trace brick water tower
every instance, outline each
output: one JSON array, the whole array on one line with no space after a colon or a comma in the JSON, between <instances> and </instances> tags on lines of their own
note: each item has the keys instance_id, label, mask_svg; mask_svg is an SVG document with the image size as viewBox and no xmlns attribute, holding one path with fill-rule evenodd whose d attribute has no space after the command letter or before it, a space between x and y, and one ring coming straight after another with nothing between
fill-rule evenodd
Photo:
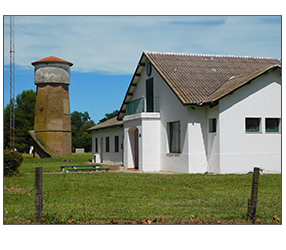
<instances>
[{"instance_id":1,"label":"brick water tower","mask_svg":"<svg viewBox=\"0 0 286 250\"><path fill-rule=\"evenodd\" d=\"M69 96L70 74L70 68L73 64L72 63L56 57L51 56L34 62L33 61L35 85L37 85L37 89L35 109L34 126L34 130L30 131L29 132L34 141L34 157L39 158L69 156L71 155L71 136L72 138L71 127L70 105Z\"/></svg>"}]
</instances>

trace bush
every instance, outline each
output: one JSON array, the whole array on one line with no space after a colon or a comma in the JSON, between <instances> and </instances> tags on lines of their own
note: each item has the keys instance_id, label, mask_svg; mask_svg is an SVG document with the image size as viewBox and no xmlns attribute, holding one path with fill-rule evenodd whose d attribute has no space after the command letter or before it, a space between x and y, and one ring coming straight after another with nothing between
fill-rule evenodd
<instances>
[{"instance_id":1,"label":"bush","mask_svg":"<svg viewBox=\"0 0 286 250\"><path fill-rule=\"evenodd\" d=\"M4 152L4 176L8 175L12 175L16 173L18 173L18 169L20 166L23 160L23 159L22 155L18 152L11 149L5 149Z\"/></svg>"}]
</instances>

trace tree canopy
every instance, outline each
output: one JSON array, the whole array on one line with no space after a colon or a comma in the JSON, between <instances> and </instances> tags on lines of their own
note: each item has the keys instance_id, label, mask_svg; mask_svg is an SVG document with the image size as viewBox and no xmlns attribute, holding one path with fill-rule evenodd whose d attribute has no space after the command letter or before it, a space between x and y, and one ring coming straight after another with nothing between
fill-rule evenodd
<instances>
[{"instance_id":1,"label":"tree canopy","mask_svg":"<svg viewBox=\"0 0 286 250\"><path fill-rule=\"evenodd\" d=\"M36 98L36 92L32 90L24 90L22 93L16 96L15 105L15 147L18 151L23 152L27 152L30 146L33 145L33 141L31 137L28 132L28 131L33 129L34 121L35 106ZM4 111L4 143L5 147L10 147L10 103L5 106Z\"/></svg>"},{"instance_id":2,"label":"tree canopy","mask_svg":"<svg viewBox=\"0 0 286 250\"><path fill-rule=\"evenodd\" d=\"M89 115L87 111L83 113L78 111L75 111L71 113L72 136L72 146L75 148L84 148L86 152L90 152L92 147L92 137L86 130L91 127L95 125L93 121L91 120Z\"/></svg>"},{"instance_id":3,"label":"tree canopy","mask_svg":"<svg viewBox=\"0 0 286 250\"><path fill-rule=\"evenodd\" d=\"M109 113L105 114L105 117L98 122L101 123L105 121L115 117L118 116L119 112L120 111L116 110L111 113Z\"/></svg>"}]
</instances>

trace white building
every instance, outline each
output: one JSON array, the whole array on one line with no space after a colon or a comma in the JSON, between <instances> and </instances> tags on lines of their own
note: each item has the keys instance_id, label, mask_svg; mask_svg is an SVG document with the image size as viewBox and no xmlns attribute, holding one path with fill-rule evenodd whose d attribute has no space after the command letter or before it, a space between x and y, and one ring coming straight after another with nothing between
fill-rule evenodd
<instances>
[{"instance_id":1,"label":"white building","mask_svg":"<svg viewBox=\"0 0 286 250\"><path fill-rule=\"evenodd\" d=\"M163 53L143 52L121 107L119 116L88 130L92 133L93 155L99 156L94 161L101 162L122 164L127 168L134 168L143 171L169 171L181 173L245 173L253 170L255 166L262 168L264 172L281 173L281 64L279 60L270 58L263 58Z\"/></svg>"}]
</instances>

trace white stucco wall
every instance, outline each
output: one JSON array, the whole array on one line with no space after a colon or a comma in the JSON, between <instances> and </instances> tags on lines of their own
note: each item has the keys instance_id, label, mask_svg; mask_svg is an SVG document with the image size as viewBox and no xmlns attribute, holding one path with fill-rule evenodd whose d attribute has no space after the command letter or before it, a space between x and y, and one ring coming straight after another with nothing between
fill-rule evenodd
<instances>
[{"instance_id":1,"label":"white stucco wall","mask_svg":"<svg viewBox=\"0 0 286 250\"><path fill-rule=\"evenodd\" d=\"M203 173L207 171L208 166L207 155L208 141L207 132L208 132L207 127L207 114L206 107L198 107L194 109L189 108L188 120L188 142L189 148L188 146L189 162L189 173Z\"/></svg>"},{"instance_id":2,"label":"white stucco wall","mask_svg":"<svg viewBox=\"0 0 286 250\"><path fill-rule=\"evenodd\" d=\"M138 169L141 171L160 171L160 142L160 113L143 113L131 115L124 118L124 132L125 136L124 145L125 150L124 155L125 168L136 168L136 162L135 158L138 157ZM138 134L133 132L138 128ZM134 138L134 136L138 136L138 139ZM139 153L135 153L137 149ZM136 145L138 142L138 149Z\"/></svg>"},{"instance_id":3,"label":"white stucco wall","mask_svg":"<svg viewBox=\"0 0 286 250\"><path fill-rule=\"evenodd\" d=\"M138 128L138 137L139 137L139 134L142 134L142 126L141 119L137 118L139 114L135 114L133 115L127 116L123 119L124 123L124 165L125 169L132 168L136 168L135 163L135 150L134 145L136 141L135 142L134 134L134 130ZM138 146L138 168L141 172L142 170L142 147L141 138L140 138L137 138Z\"/></svg>"},{"instance_id":4,"label":"white stucco wall","mask_svg":"<svg viewBox=\"0 0 286 250\"><path fill-rule=\"evenodd\" d=\"M253 170L253 167L257 166L261 168L266 172L276 173L281 171L281 133L265 133L265 118L281 118L281 80L280 71L276 70L258 78L258 79L236 91L232 94L222 99L219 103L219 118L220 160L220 173L244 173ZM249 133L245 132L245 117L254 117L261 118L261 132L253 133Z\"/></svg>"},{"instance_id":5,"label":"white stucco wall","mask_svg":"<svg viewBox=\"0 0 286 250\"><path fill-rule=\"evenodd\" d=\"M147 171L157 171L161 170L161 161L160 157L161 149L160 144L161 146L160 131L160 113L144 113L145 117L143 118L142 119L142 134L141 134L139 139L143 140L142 141L142 167L143 165L142 170Z\"/></svg>"},{"instance_id":6,"label":"white stucco wall","mask_svg":"<svg viewBox=\"0 0 286 250\"><path fill-rule=\"evenodd\" d=\"M117 128L100 130L92 132L92 158L94 162L94 154L96 154L96 157L100 157L98 162L109 164L123 165L123 128L121 127L115 127ZM115 136L119 136L119 152L115 152ZM109 137L109 152L106 152L106 141L105 137ZM95 146L96 137L98 141L98 152L95 151L96 147Z\"/></svg>"},{"instance_id":7,"label":"white stucco wall","mask_svg":"<svg viewBox=\"0 0 286 250\"><path fill-rule=\"evenodd\" d=\"M219 105L216 105L214 108L206 107L207 116L206 120L207 126L206 130L207 140L207 150L206 148L207 154L208 167L207 171L211 173L220 173L220 155L219 138L220 128L219 109ZM209 132L209 123L210 119L216 119L217 126L216 127L216 132Z\"/></svg>"},{"instance_id":8,"label":"white stucco wall","mask_svg":"<svg viewBox=\"0 0 286 250\"><path fill-rule=\"evenodd\" d=\"M153 69L151 77L154 77L154 96L159 97L159 109L161 118L160 121L160 138L161 142L160 149L160 154L161 170L182 173L189 173L188 164L189 159L188 140L188 124L187 126L188 118L188 109L182 105L182 104L174 93L164 80L161 77L156 70ZM168 123L176 121L180 121L180 129L181 153L170 153L169 149L168 128Z\"/></svg>"}]
</instances>

